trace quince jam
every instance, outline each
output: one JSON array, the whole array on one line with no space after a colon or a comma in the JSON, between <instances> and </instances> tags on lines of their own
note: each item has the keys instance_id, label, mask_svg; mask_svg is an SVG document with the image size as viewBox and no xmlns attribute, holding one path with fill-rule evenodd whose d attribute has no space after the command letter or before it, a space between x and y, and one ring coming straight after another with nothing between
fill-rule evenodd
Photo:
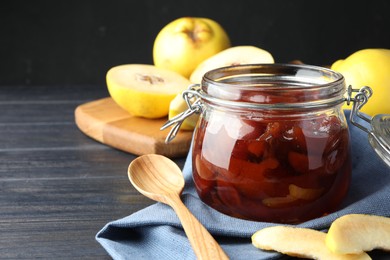
<instances>
[{"instance_id":1,"label":"quince jam","mask_svg":"<svg viewBox=\"0 0 390 260\"><path fill-rule=\"evenodd\" d=\"M225 107L225 103L217 104L205 94L206 100L195 133L192 149L193 177L196 189L202 201L218 211L234 217L258 221L284 223L297 223L325 215L337 210L346 194L350 183L351 169L349 132L340 101L335 105L294 111L290 109L262 110L243 108ZM312 93L305 97L305 89L299 92L291 91L292 95L277 95L277 104L289 104L299 99L315 99L313 95L320 95L322 89L318 88L316 94ZM235 102L244 102L259 99L259 93L251 97L249 92L239 98L235 91ZM210 91L210 85L206 82L203 86L205 92Z\"/></svg>"},{"instance_id":2,"label":"quince jam","mask_svg":"<svg viewBox=\"0 0 390 260\"><path fill-rule=\"evenodd\" d=\"M193 177L198 194L203 201L219 211L235 217L259 221L289 223L299 222L321 216L336 210L348 190L351 174L348 130L336 116L332 115L321 114L314 118L305 118L269 120L260 118L246 118L230 114L214 112L209 119L201 118L196 134L195 140L203 140L194 143L193 150Z\"/></svg>"}]
</instances>

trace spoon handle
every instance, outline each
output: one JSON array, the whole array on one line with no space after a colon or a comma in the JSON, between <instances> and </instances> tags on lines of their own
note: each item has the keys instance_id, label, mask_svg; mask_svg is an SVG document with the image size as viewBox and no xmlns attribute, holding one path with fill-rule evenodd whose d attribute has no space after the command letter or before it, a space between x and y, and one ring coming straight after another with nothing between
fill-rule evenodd
<instances>
[{"instance_id":1,"label":"spoon handle","mask_svg":"<svg viewBox=\"0 0 390 260\"><path fill-rule=\"evenodd\" d=\"M179 196L174 195L170 197L169 203L174 210L178 216L182 224L183 228L198 259L229 259L228 257L219 245L211 235L206 229L195 217L188 209L181 200Z\"/></svg>"}]
</instances>

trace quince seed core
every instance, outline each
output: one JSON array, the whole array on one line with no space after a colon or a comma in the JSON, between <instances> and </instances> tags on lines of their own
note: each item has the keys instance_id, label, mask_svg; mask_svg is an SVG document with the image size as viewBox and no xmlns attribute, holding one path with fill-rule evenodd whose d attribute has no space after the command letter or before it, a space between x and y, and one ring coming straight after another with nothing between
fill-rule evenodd
<instances>
[{"instance_id":1,"label":"quince seed core","mask_svg":"<svg viewBox=\"0 0 390 260\"><path fill-rule=\"evenodd\" d=\"M137 73L136 76L136 80L141 81L147 82L151 85L159 84L164 83L164 79L158 76L153 75L149 75Z\"/></svg>"}]
</instances>

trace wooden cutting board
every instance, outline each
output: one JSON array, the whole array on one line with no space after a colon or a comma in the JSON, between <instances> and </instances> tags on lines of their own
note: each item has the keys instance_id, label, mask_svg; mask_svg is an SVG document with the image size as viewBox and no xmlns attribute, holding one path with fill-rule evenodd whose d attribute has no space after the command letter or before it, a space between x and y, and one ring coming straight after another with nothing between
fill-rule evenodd
<instances>
[{"instance_id":1,"label":"wooden cutting board","mask_svg":"<svg viewBox=\"0 0 390 260\"><path fill-rule=\"evenodd\" d=\"M188 153L192 137L192 131L180 131L174 139L168 144L165 143L165 139L170 129L160 130L161 126L167 121L167 118L155 119L146 119L133 116L119 107L110 97L108 97L79 105L75 110L75 122L79 129L88 136L102 143L118 149L127 152L137 155L150 154L150 153L159 154L172 158L184 156Z\"/></svg>"}]
</instances>

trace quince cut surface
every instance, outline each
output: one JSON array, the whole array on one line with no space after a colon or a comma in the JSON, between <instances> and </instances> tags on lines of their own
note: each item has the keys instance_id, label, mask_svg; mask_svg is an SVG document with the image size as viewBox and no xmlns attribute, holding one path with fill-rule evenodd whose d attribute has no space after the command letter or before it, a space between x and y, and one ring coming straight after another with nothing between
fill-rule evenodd
<instances>
[{"instance_id":1,"label":"quince cut surface","mask_svg":"<svg viewBox=\"0 0 390 260\"><path fill-rule=\"evenodd\" d=\"M326 234L316 230L305 228L300 228L288 226L272 226L260 230L253 234L252 239L252 244L256 247L265 250L271 250L296 257L315 259L333 260L362 259L371 259L369 255L364 252L357 254L340 254L330 251L327 247L325 243Z\"/></svg>"},{"instance_id":2,"label":"quince cut surface","mask_svg":"<svg viewBox=\"0 0 390 260\"><path fill-rule=\"evenodd\" d=\"M176 95L186 89L190 84L189 80L174 71L158 68L152 65L140 64L127 64L114 67L107 72L106 79L109 93L113 100L122 108L131 114L135 116L153 119L154 118L160 118L168 115L170 103Z\"/></svg>"},{"instance_id":3,"label":"quince cut surface","mask_svg":"<svg viewBox=\"0 0 390 260\"><path fill-rule=\"evenodd\" d=\"M331 251L339 253L359 253L365 251L369 251L376 249L390 250L390 218L380 216L361 214L348 214L350 215L345 215L335 220L331 225L326 238L326 245Z\"/></svg>"}]
</instances>

